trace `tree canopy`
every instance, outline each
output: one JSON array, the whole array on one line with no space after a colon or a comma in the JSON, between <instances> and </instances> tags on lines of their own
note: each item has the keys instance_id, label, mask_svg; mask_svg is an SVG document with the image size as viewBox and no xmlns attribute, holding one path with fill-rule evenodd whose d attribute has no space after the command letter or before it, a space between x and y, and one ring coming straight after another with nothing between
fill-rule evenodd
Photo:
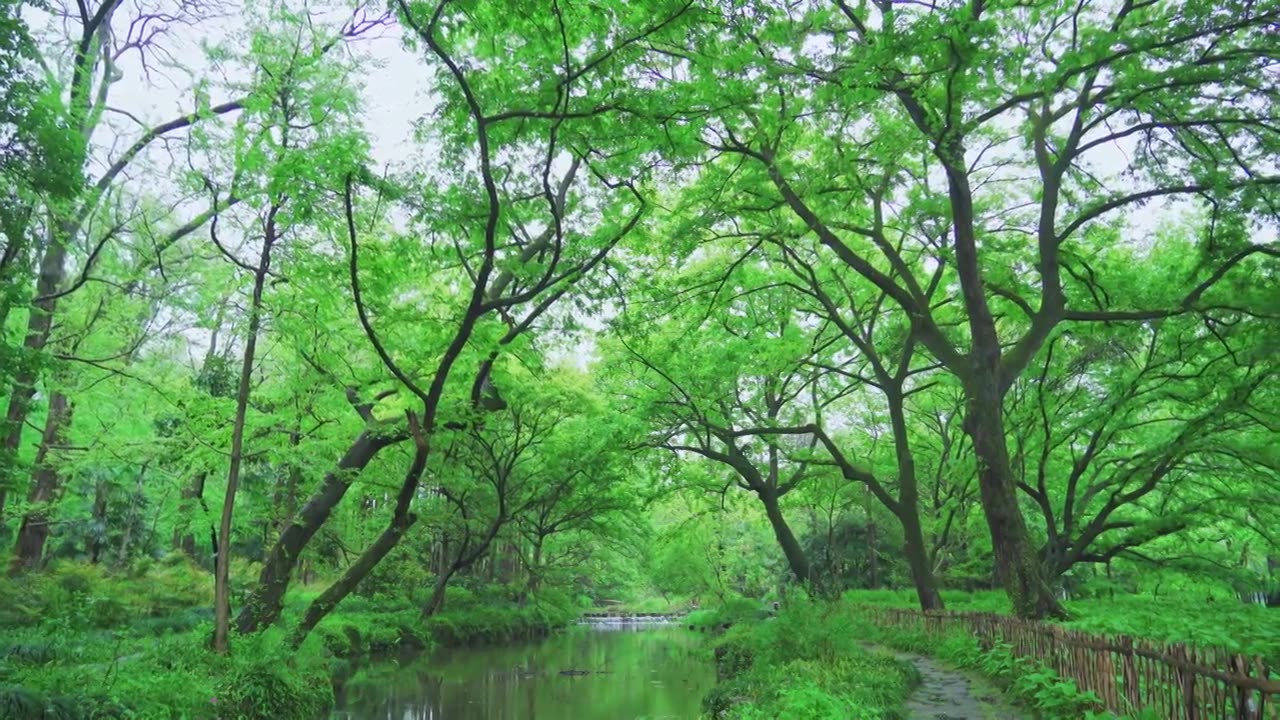
<instances>
[{"instance_id":1,"label":"tree canopy","mask_svg":"<svg viewBox=\"0 0 1280 720\"><path fill-rule=\"evenodd\" d=\"M174 552L213 572L216 650L280 623L297 585L320 585L288 629L296 646L350 595L420 584L422 616L443 611L450 587L485 577L521 604L553 591L600 600L641 589L664 596L831 595L853 587L912 587L923 609L942 608L941 588L1002 587L1022 617L1063 616L1062 595L1175 576L1248 594L1268 586L1280 561L1277 364L1279 255L1276 0L1241 2L710 2L421 2L332 7L263 0L236 12L212 3L7 4L0 14L1 381L7 402L0 467L0 527L13 577L40 572L57 558L121 568ZM139 92L172 85L180 110L163 116Z\"/></svg>"}]
</instances>

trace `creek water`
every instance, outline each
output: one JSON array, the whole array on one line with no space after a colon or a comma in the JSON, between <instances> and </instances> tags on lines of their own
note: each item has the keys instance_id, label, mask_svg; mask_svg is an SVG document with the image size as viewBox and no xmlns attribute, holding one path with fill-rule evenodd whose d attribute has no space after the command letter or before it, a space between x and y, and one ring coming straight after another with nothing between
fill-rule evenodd
<instances>
[{"instance_id":1,"label":"creek water","mask_svg":"<svg viewBox=\"0 0 1280 720\"><path fill-rule=\"evenodd\" d=\"M389 660L369 666L336 690L335 720L692 720L699 717L701 699L715 683L715 670L711 654L698 636L676 625L620 625L580 625L542 639L502 645L442 649L402 663Z\"/></svg>"}]
</instances>

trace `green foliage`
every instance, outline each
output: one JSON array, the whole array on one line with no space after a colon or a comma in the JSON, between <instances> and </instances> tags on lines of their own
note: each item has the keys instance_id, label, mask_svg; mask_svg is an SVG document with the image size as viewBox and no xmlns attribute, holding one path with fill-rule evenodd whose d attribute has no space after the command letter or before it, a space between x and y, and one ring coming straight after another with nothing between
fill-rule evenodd
<instances>
[{"instance_id":1,"label":"green foliage","mask_svg":"<svg viewBox=\"0 0 1280 720\"><path fill-rule=\"evenodd\" d=\"M687 614L683 620L684 624L696 630L713 630L747 621L757 621L772 613L764 604L756 600L740 597L730 597L720 606L695 610Z\"/></svg>"},{"instance_id":2,"label":"green foliage","mask_svg":"<svg viewBox=\"0 0 1280 720\"><path fill-rule=\"evenodd\" d=\"M270 720L288 717L306 718L319 716L332 705L333 699L327 664L316 663L313 658L285 650L275 639L257 639L244 644L229 670L215 687L209 703L219 720Z\"/></svg>"},{"instance_id":3,"label":"green foliage","mask_svg":"<svg viewBox=\"0 0 1280 720\"><path fill-rule=\"evenodd\" d=\"M1204 588L1189 588L1156 597L1130 594L1075 600L1066 603L1072 617L1063 623L1066 627L1087 632L1109 635L1122 634L1159 643L1182 643L1207 647L1219 647L1235 652L1261 656L1272 662L1280 661L1280 619L1274 611L1260 605L1243 603L1229 595L1212 601L1192 592L1204 592ZM944 591L943 596L949 610L1008 613L1010 608L1007 596L1003 592L992 591L975 593ZM877 605L908 608L915 607L916 599L910 591L854 591L844 594L845 601L855 605Z\"/></svg>"},{"instance_id":4,"label":"green foliage","mask_svg":"<svg viewBox=\"0 0 1280 720\"><path fill-rule=\"evenodd\" d=\"M471 642L492 642L520 638L534 637L564 626L575 620L582 610L565 594L547 591L533 597L523 606L512 603L470 603L456 594L446 604L445 610L427 619L426 626L431 638L443 644L459 644Z\"/></svg>"},{"instance_id":5,"label":"green foliage","mask_svg":"<svg viewBox=\"0 0 1280 720\"><path fill-rule=\"evenodd\" d=\"M307 690L323 663L402 647L523 637L568 623L586 603L618 599L631 611L702 606L686 622L700 629L734 627L724 661L735 676L712 706L747 717L849 716L891 710L901 674L850 644L838 613L754 623L772 598L892 586L846 597L856 603L915 605L910 581L968 590L993 587L992 563L1008 555L1029 593L945 592L949 608L1044 614L1063 591L1076 629L1225 647L1280 661L1280 628L1271 614L1233 598L1280 589L1277 423L1276 96L1271 89L1276 0L1160 3L778 3L772 0L540 3L392 3L390 14L331 18L296 0L251 2L202 43L173 118L120 101L152 95L150 66L176 32L206 20L207 3L176 3L173 15L106 0L30 31L48 3L0 2L0 398L7 408L0 451L0 536L21 551L0 588L3 677L2 713L117 712L118 704L155 717L311 711L325 700ZM415 516L402 541L318 627L300 664L290 665L272 639L214 658L206 648L211 580L200 566L225 496L234 606L289 523L325 518L297 554L282 630L389 525ZM1017 695L1057 715L1088 709L1074 689L997 651L984 657ZM393 98L430 97L422 112L382 112L378 52L356 40L392 24L403 41ZM269 231L279 236L257 314L250 313L248 261ZM226 493L231 423L239 408L247 457L238 492ZM251 324L262 343L238 401L236 368ZM405 478L411 426L432 449L421 476ZM450 573L443 612L421 619L433 580ZM958 638L941 643L957 662L978 663ZM83 675L87 701L58 695ZM886 680L880 697L857 674Z\"/></svg>"},{"instance_id":6,"label":"green foliage","mask_svg":"<svg viewBox=\"0 0 1280 720\"><path fill-rule=\"evenodd\" d=\"M130 573L114 572L102 566L69 561L58 561L45 572L13 579L0 579L0 625L17 626L34 621L57 622L63 627L105 629L122 627L136 621L156 621L158 627L168 621L176 628L187 621L167 619L187 615L192 608L211 605L211 583L207 572L183 559Z\"/></svg>"},{"instance_id":7,"label":"green foliage","mask_svg":"<svg viewBox=\"0 0 1280 720\"><path fill-rule=\"evenodd\" d=\"M856 623L836 606L796 603L772 620L736 625L717 648L719 671L725 679L707 698L704 705L715 717L762 719L816 720L835 717L872 720L900 717L902 703L919 678L912 669L887 656L866 650L860 643Z\"/></svg>"},{"instance_id":8,"label":"green foliage","mask_svg":"<svg viewBox=\"0 0 1280 720\"><path fill-rule=\"evenodd\" d=\"M1169 597L1154 599L1149 596L1130 596L1079 601L1069 604L1074 617L1064 624L1074 629L1107 635L1122 634L1161 643L1182 643L1207 647L1219 647L1232 651L1265 658L1269 664L1280 663L1280 619L1274 610L1259 605L1242 603L1230 596L1210 603L1200 597Z\"/></svg>"}]
</instances>

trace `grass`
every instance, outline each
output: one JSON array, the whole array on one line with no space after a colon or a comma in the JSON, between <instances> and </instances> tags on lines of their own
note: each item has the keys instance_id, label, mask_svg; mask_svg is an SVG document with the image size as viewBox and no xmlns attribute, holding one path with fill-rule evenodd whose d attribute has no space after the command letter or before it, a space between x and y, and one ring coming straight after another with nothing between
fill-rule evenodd
<instances>
[{"instance_id":1,"label":"grass","mask_svg":"<svg viewBox=\"0 0 1280 720\"><path fill-rule=\"evenodd\" d=\"M845 718L849 720L877 720L902 717L903 702L919 679L913 668L885 654L869 651L861 645L853 616L838 605L811 605L806 603L793 606L774 619L745 621L733 626L716 648L718 667L722 680L703 703L711 716L744 720L824 720L828 718Z\"/></svg>"}]
</instances>

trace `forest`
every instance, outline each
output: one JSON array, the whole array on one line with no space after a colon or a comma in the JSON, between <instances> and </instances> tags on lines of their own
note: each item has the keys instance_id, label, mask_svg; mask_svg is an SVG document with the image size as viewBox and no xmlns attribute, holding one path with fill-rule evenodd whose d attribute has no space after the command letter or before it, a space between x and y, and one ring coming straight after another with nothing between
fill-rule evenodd
<instances>
[{"instance_id":1,"label":"forest","mask_svg":"<svg viewBox=\"0 0 1280 720\"><path fill-rule=\"evenodd\" d=\"M984 617L1004 628L1044 627L1235 653L1229 675L1263 678L1221 702L1222 717L1279 718L1280 603L1280 0L388 0L0 0L0 553L0 720L118 718L907 718L936 658L988 679L1020 717L1184 717L1133 694L1125 706L1051 656L1024 663L1008 629L995 645L899 619ZM661 616L668 628L604 635L586 616ZM637 671L583 665L590 658L635 657ZM1193 653L1178 668L1215 664Z\"/></svg>"}]
</instances>

